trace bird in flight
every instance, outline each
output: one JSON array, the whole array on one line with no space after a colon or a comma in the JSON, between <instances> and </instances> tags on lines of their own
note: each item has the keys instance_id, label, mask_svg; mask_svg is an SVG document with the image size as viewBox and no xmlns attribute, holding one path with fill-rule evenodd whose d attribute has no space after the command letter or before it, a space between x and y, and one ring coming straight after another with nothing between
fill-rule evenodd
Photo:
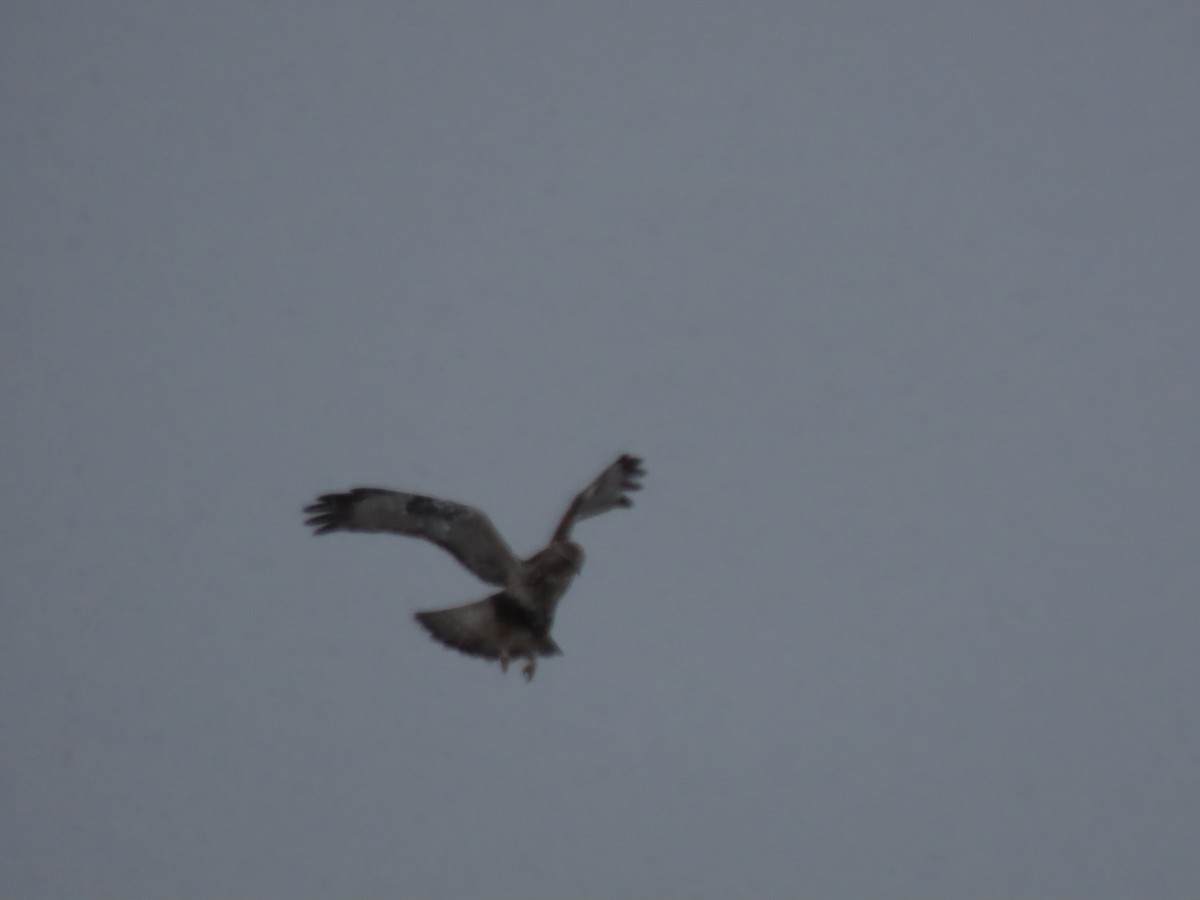
<instances>
[{"instance_id":1,"label":"bird in flight","mask_svg":"<svg viewBox=\"0 0 1200 900\"><path fill-rule=\"evenodd\" d=\"M336 531L392 533L422 538L448 551L469 571L500 590L481 600L464 605L415 613L415 618L436 640L465 654L498 660L504 672L512 659L526 658L523 674L528 682L536 671L537 659L562 653L550 634L557 605L581 567L585 552L570 537L574 523L617 508L633 506L627 492L641 490L640 478L645 474L640 457L624 454L617 458L571 501L547 545L525 560L517 558L486 515L478 509L455 502L388 489L359 486L347 492L323 494L303 509L316 536Z\"/></svg>"}]
</instances>

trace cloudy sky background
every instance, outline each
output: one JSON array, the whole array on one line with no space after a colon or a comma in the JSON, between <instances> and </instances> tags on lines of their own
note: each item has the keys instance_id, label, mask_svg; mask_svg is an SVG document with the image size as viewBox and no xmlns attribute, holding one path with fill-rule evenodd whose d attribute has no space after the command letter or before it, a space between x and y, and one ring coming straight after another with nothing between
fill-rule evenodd
<instances>
[{"instance_id":1,"label":"cloudy sky background","mask_svg":"<svg viewBox=\"0 0 1200 900\"><path fill-rule=\"evenodd\" d=\"M651 896L1189 897L1200 892L1200 416L1200 126L1200 11L1189 3L655 3L419 2L146 4L10 3L0 18L4 267L0 276L0 547L0 895L16 897ZM558 615L563 657L547 661L532 684L436 646L410 621L412 611L479 597L483 588L435 548L387 536L309 536L299 510L317 492L370 483L434 493L484 507L520 553L538 548L569 497L621 450L643 454L649 473L636 507L580 526L589 561Z\"/></svg>"}]
</instances>

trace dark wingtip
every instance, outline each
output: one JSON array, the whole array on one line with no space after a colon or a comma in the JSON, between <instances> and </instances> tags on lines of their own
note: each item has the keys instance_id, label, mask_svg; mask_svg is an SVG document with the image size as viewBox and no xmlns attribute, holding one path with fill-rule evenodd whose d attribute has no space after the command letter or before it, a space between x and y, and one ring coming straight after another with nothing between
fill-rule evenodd
<instances>
[{"instance_id":1,"label":"dark wingtip","mask_svg":"<svg viewBox=\"0 0 1200 900\"><path fill-rule=\"evenodd\" d=\"M622 454L618 461L622 472L621 488L626 491L637 491L644 487L638 480L646 475L642 458L631 454ZM627 498L622 498L627 501L620 505L627 506L633 505Z\"/></svg>"},{"instance_id":2,"label":"dark wingtip","mask_svg":"<svg viewBox=\"0 0 1200 900\"><path fill-rule=\"evenodd\" d=\"M389 493L385 489L362 487L357 487L345 492L326 493L318 496L315 501L304 507L303 512L310 516L304 524L315 529L314 534L319 535L344 529L352 514L356 502L371 495Z\"/></svg>"},{"instance_id":3,"label":"dark wingtip","mask_svg":"<svg viewBox=\"0 0 1200 900\"><path fill-rule=\"evenodd\" d=\"M303 512L309 515L304 524L314 529L314 535L321 535L336 530L335 517L335 499L337 495L331 494L326 494L318 497L317 501L303 508Z\"/></svg>"},{"instance_id":4,"label":"dark wingtip","mask_svg":"<svg viewBox=\"0 0 1200 900\"><path fill-rule=\"evenodd\" d=\"M618 461L623 471L627 474L633 476L640 476L645 474L642 458L631 454L622 454Z\"/></svg>"}]
</instances>

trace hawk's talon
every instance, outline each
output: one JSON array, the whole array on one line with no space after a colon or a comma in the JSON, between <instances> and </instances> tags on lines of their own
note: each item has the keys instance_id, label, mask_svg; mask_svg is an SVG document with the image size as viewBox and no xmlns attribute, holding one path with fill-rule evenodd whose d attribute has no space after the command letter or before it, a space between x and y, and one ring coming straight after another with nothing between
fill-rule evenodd
<instances>
[{"instance_id":1,"label":"hawk's talon","mask_svg":"<svg viewBox=\"0 0 1200 900\"><path fill-rule=\"evenodd\" d=\"M536 670L536 657L530 656L529 660L522 670L524 676L526 681L530 682L532 679Z\"/></svg>"}]
</instances>

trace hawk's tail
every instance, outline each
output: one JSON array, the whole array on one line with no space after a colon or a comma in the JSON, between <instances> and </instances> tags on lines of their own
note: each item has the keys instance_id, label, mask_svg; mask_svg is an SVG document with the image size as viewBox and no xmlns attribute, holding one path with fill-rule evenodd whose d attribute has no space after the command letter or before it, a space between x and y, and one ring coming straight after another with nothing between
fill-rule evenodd
<instances>
[{"instance_id":1,"label":"hawk's tail","mask_svg":"<svg viewBox=\"0 0 1200 900\"><path fill-rule=\"evenodd\" d=\"M499 616L493 596L470 604L443 609L418 612L413 617L432 637L448 647L468 655L492 659L559 655L561 650L548 634L538 634Z\"/></svg>"}]
</instances>

